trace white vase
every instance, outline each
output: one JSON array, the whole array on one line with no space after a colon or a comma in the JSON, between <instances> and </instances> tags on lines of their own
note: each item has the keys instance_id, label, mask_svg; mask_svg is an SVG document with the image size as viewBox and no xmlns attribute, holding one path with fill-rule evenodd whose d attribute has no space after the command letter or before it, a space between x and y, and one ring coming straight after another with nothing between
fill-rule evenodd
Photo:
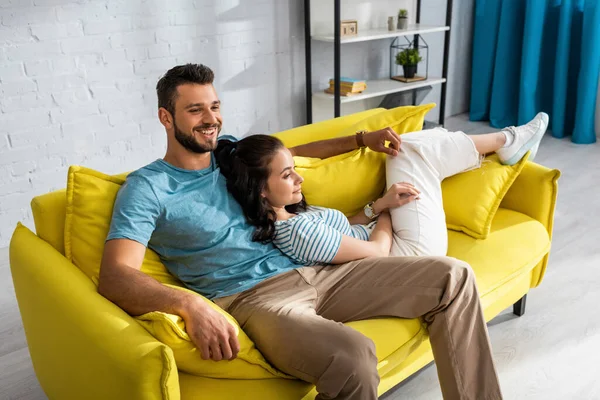
<instances>
[{"instance_id":1,"label":"white vase","mask_svg":"<svg viewBox=\"0 0 600 400\"><path fill-rule=\"evenodd\" d=\"M393 16L389 16L388 19L388 31L395 31L396 29L394 21L394 17Z\"/></svg>"}]
</instances>

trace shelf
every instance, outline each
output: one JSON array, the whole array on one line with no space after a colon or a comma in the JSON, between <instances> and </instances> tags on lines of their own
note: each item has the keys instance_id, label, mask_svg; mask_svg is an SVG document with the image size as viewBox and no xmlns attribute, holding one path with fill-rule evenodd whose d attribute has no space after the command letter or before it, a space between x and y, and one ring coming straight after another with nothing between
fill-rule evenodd
<instances>
[{"instance_id":1,"label":"shelf","mask_svg":"<svg viewBox=\"0 0 600 400\"><path fill-rule=\"evenodd\" d=\"M451 28L448 26L440 26L417 24L407 26L409 27L405 30L388 31L387 29L380 29L360 31L356 36L344 37L341 38L341 44L375 40L398 37L399 36L411 36L417 34L421 34L446 31ZM311 39L324 42L334 42L334 35L313 35Z\"/></svg>"},{"instance_id":2,"label":"shelf","mask_svg":"<svg viewBox=\"0 0 600 400\"><path fill-rule=\"evenodd\" d=\"M352 96L341 96L341 103L347 103L384 95L415 89L422 87L445 83L446 79L437 77L429 77L429 79L410 83L403 83L391 79L367 80L367 89L360 94ZM313 97L324 99L333 100L335 96L322 92L313 92Z\"/></svg>"}]
</instances>

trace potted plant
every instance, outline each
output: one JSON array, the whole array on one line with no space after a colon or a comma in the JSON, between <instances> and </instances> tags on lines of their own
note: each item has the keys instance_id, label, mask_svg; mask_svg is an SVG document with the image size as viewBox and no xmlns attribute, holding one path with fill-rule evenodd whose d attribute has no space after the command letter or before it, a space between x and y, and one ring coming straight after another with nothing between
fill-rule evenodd
<instances>
[{"instance_id":1,"label":"potted plant","mask_svg":"<svg viewBox=\"0 0 600 400\"><path fill-rule=\"evenodd\" d=\"M408 11L405 9L400 9L398 13L397 29L402 30L407 29L408 23Z\"/></svg>"},{"instance_id":2,"label":"potted plant","mask_svg":"<svg viewBox=\"0 0 600 400\"><path fill-rule=\"evenodd\" d=\"M422 60L422 58L419 53L418 49L412 48L407 48L396 54L396 64L401 65L404 71L404 77L409 79L414 78L417 64Z\"/></svg>"}]
</instances>

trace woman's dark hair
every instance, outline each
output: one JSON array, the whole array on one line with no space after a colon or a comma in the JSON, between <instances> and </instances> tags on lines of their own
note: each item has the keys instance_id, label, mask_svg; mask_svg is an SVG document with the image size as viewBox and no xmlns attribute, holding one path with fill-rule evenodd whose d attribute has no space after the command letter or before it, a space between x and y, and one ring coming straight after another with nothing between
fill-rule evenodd
<instances>
[{"instance_id":1,"label":"woman's dark hair","mask_svg":"<svg viewBox=\"0 0 600 400\"><path fill-rule=\"evenodd\" d=\"M177 87L183 84L187 84L191 83L203 85L212 84L214 79L214 72L208 67L201 64L194 64L188 63L188 64L176 66L167 71L163 77L159 80L156 87L158 100L158 108L163 107L174 116L175 114L175 103L177 96Z\"/></svg>"},{"instance_id":2,"label":"woman's dark hair","mask_svg":"<svg viewBox=\"0 0 600 400\"><path fill-rule=\"evenodd\" d=\"M221 172L227 180L227 189L242 207L243 211L248 222L256 227L252 240L265 243L272 241L275 231L275 225L276 215L269 203L261 194L266 188L270 172L269 165L278 151L284 147L283 143L278 139L272 136L259 134L247 137L237 142L221 139L215 152L216 159ZM303 196L302 201L296 204L285 206L286 210L291 213L298 213L306 210L307 205Z\"/></svg>"}]
</instances>

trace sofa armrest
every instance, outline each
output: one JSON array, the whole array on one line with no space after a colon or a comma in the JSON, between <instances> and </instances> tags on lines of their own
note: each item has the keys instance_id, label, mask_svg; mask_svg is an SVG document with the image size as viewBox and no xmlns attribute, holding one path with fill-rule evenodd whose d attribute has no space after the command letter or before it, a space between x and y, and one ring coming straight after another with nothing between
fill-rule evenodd
<instances>
[{"instance_id":1,"label":"sofa armrest","mask_svg":"<svg viewBox=\"0 0 600 400\"><path fill-rule=\"evenodd\" d=\"M154 339L149 333L124 311L97 293L95 285L75 266L50 245L19 224L14 232L10 245L10 265L16 294L34 369L42 387L49 398L66 399L175 399L180 399L178 373L171 349Z\"/></svg>"},{"instance_id":2,"label":"sofa armrest","mask_svg":"<svg viewBox=\"0 0 600 400\"><path fill-rule=\"evenodd\" d=\"M35 227L36 234L43 240L50 244L62 254L65 254L64 238L64 234L66 211L66 189L59 190L34 197L31 202L31 206Z\"/></svg>"},{"instance_id":3,"label":"sofa armrest","mask_svg":"<svg viewBox=\"0 0 600 400\"><path fill-rule=\"evenodd\" d=\"M501 203L500 207L520 212L542 223L548 233L550 240L552 239L554 216L558 190L558 180L561 174L558 170L548 168L532 162L527 162L522 171L511 187ZM548 261L549 252L534 269L532 275L531 287L535 287L539 285L543 278Z\"/></svg>"}]
</instances>

